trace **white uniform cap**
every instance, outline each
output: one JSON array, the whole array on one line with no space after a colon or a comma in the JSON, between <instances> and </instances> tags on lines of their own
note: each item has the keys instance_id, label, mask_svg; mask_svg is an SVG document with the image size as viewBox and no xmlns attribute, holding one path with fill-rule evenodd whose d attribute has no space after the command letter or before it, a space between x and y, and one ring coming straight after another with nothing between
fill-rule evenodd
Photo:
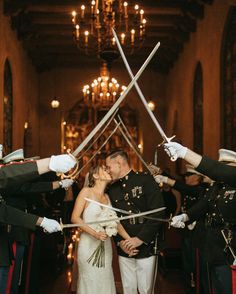
<instances>
[{"instance_id":1,"label":"white uniform cap","mask_svg":"<svg viewBox=\"0 0 236 294\"><path fill-rule=\"evenodd\" d=\"M219 149L219 157L218 161L229 162L235 162L236 164L236 152L232 151L233 150L223 149Z\"/></svg>"},{"instance_id":2,"label":"white uniform cap","mask_svg":"<svg viewBox=\"0 0 236 294\"><path fill-rule=\"evenodd\" d=\"M3 162L4 163L6 164L13 161L17 161L24 160L24 153L23 149L19 149L17 150L16 150L2 158Z\"/></svg>"}]
</instances>

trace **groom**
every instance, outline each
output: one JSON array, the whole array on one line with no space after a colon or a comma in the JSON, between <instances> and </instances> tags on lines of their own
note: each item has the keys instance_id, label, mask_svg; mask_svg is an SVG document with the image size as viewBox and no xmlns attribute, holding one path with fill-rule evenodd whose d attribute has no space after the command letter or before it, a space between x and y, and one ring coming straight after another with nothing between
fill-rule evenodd
<instances>
[{"instance_id":1,"label":"groom","mask_svg":"<svg viewBox=\"0 0 236 294\"><path fill-rule=\"evenodd\" d=\"M159 230L160 223L148 220L140 217L122 221L122 224L131 238L127 240L121 240L121 237L116 237L116 242L124 294L136 294L138 289L140 294L151 294L154 275L156 258L153 251L154 242ZM106 165L111 175L114 182L109 188L108 193L113 206L133 213L136 213L163 207L163 198L158 186L153 178L150 174L134 172L130 167L127 154L122 150L116 150L109 154L106 159ZM138 249L138 254L130 257L126 252L136 248ZM164 213L160 212L151 216L156 217L163 217Z\"/></svg>"}]
</instances>

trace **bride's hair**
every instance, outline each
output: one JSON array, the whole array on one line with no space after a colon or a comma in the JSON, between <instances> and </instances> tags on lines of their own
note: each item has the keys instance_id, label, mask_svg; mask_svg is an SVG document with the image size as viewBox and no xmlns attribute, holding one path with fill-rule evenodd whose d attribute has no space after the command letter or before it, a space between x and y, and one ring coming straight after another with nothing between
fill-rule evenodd
<instances>
[{"instance_id":1,"label":"bride's hair","mask_svg":"<svg viewBox=\"0 0 236 294\"><path fill-rule=\"evenodd\" d=\"M91 167L88 173L88 187L93 187L95 184L95 180L93 176L98 173L100 166L96 165L96 166Z\"/></svg>"}]
</instances>

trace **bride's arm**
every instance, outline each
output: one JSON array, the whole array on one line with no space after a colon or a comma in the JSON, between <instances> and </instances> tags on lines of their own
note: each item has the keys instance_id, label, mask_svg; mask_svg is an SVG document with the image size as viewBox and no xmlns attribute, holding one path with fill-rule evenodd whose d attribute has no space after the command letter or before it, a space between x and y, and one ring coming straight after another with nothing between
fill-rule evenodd
<instances>
[{"instance_id":1,"label":"bride's arm","mask_svg":"<svg viewBox=\"0 0 236 294\"><path fill-rule=\"evenodd\" d=\"M71 218L71 222L73 223L80 224L84 224L84 222L82 218L81 217L86 206L86 202L85 197L89 194L88 189L90 189L86 187L81 190L76 199L72 214ZM107 238L107 235L103 232L97 232L90 227L86 225L80 227L83 231L100 240L104 240L103 241Z\"/></svg>"},{"instance_id":2,"label":"bride's arm","mask_svg":"<svg viewBox=\"0 0 236 294\"><path fill-rule=\"evenodd\" d=\"M118 234L124 239L129 239L130 237L126 230L124 228L122 224L120 222L117 227Z\"/></svg>"}]
</instances>

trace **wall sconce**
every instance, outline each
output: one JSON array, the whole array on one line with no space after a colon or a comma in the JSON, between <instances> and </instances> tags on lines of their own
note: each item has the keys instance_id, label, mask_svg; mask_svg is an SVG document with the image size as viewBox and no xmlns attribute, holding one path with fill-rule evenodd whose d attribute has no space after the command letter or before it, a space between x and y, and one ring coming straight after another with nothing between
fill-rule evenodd
<instances>
[{"instance_id":1,"label":"wall sconce","mask_svg":"<svg viewBox=\"0 0 236 294\"><path fill-rule=\"evenodd\" d=\"M51 102L51 106L53 109L57 109L60 105L60 103L57 99L56 96Z\"/></svg>"},{"instance_id":2,"label":"wall sconce","mask_svg":"<svg viewBox=\"0 0 236 294\"><path fill-rule=\"evenodd\" d=\"M156 106L154 102L151 100L149 101L148 102L148 106L152 112L153 111L154 111Z\"/></svg>"}]
</instances>

